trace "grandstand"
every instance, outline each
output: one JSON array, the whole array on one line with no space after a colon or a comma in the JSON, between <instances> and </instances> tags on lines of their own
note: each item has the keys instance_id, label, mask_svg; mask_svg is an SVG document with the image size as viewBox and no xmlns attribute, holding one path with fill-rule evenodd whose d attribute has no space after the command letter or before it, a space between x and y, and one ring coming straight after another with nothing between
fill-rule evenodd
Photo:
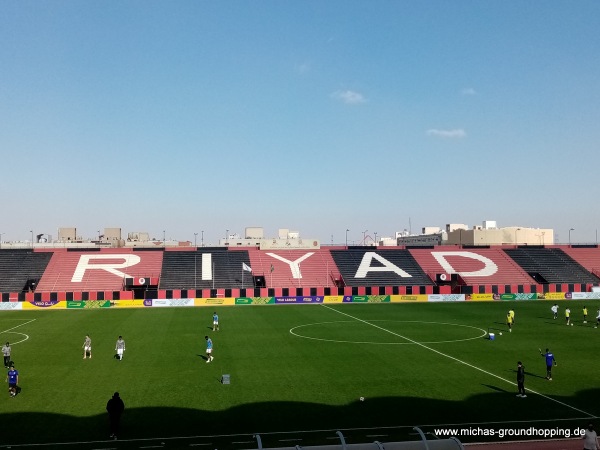
<instances>
[{"instance_id":1,"label":"grandstand","mask_svg":"<svg viewBox=\"0 0 600 450\"><path fill-rule=\"evenodd\" d=\"M589 292L600 283L600 248L596 246L459 246L442 245L427 247L329 247L279 249L261 249L255 246L240 248L219 247L125 248L82 247L68 248L0 249L0 290L3 301L55 299L102 299L202 297L291 297L334 295L349 296L357 295L472 294L503 294L565 292Z\"/></svg>"}]
</instances>

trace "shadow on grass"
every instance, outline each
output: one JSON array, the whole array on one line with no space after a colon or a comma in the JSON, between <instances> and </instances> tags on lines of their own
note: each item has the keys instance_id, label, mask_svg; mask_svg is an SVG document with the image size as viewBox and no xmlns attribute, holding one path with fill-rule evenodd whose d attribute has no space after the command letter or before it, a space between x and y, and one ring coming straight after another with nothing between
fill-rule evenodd
<instances>
[{"instance_id":1,"label":"shadow on grass","mask_svg":"<svg viewBox=\"0 0 600 450\"><path fill-rule=\"evenodd\" d=\"M481 384L484 386L492 390L496 390L494 391L505 393L510 392L503 388L499 388L501 387L485 384Z\"/></svg>"},{"instance_id":2,"label":"shadow on grass","mask_svg":"<svg viewBox=\"0 0 600 450\"><path fill-rule=\"evenodd\" d=\"M285 433L287 439L302 437L302 446L309 445L310 439L303 430L344 430L349 443L373 441L372 435L381 433L380 441L414 440L412 426L418 426L431 433L434 427L445 424L466 426L497 423L497 427L525 427L537 421L543 426L543 421L574 427L586 424L587 415L600 415L600 389L583 391L572 397L553 397L555 401L536 395L529 395L526 402L514 397L515 389L484 385L494 392L473 396L461 401L440 400L428 398L400 397L368 398L337 406L302 402L256 402L221 411L210 411L171 407L133 407L124 399L127 406L122 418L120 440L114 444L99 446L114 448L128 448L127 440L155 439L170 440L169 448L181 448L172 443L174 439L182 440L181 447L189 447L190 438L174 438L196 436L194 445L212 445L208 448L257 448L251 436L260 432L264 448L281 446L281 442L267 445L270 433ZM98 444L81 444L93 441L106 441L108 437L108 420L106 414L78 417L49 413L27 412L1 413L2 435L1 449L16 444L43 444L61 442L79 442L68 446L45 446L41 448L99 448ZM231 445L236 441L246 442L240 447ZM200 395L205 387L189 395ZM87 402L84 397L72 401ZM20 402L18 397L6 402ZM147 446L155 441L144 441ZM228 443L222 443L222 439L229 439ZM137 441L136 448L143 444Z\"/></svg>"}]
</instances>

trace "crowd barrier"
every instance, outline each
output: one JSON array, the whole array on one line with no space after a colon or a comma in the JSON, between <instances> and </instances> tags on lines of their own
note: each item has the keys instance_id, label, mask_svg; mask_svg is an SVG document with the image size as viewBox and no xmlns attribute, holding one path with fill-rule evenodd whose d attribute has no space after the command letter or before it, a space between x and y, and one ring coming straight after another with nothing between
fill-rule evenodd
<instances>
[{"instance_id":1,"label":"crowd barrier","mask_svg":"<svg viewBox=\"0 0 600 450\"><path fill-rule=\"evenodd\" d=\"M70 300L65 298L50 300L12 301L0 301L0 311L13 310L52 309L85 309L108 308L190 307L224 305L269 305L302 304L399 303L436 302L493 301L546 300L595 300L600 299L600 292L554 292L543 294L475 294L469 295L461 294L371 295L363 296L359 295L337 296L295 296L279 297L275 296L255 297L217 297L197 298L191 297L140 299L126 298L110 299Z\"/></svg>"}]
</instances>

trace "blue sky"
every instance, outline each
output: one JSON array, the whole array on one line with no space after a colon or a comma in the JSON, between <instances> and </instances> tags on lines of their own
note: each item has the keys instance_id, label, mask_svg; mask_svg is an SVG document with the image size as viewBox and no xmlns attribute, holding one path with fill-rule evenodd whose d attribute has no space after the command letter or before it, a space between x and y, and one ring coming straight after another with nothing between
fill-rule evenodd
<instances>
[{"instance_id":1,"label":"blue sky","mask_svg":"<svg viewBox=\"0 0 600 450\"><path fill-rule=\"evenodd\" d=\"M389 237L401 229L460 223L477 226L484 220L496 220L499 226L553 227L559 240L566 243L570 227L572 242L595 242L600 222L598 175L600 167L600 1L571 1L321 1L21 1L0 2L0 232L3 240L29 240L29 230L56 235L57 228L75 226L81 236L92 237L105 227L121 227L123 232L146 231L156 238L191 239L203 230L206 243L216 242L227 230L243 234L245 227L262 226L269 238L280 228L297 229L302 237L343 244L347 228L350 241L362 241L363 231Z\"/></svg>"}]
</instances>

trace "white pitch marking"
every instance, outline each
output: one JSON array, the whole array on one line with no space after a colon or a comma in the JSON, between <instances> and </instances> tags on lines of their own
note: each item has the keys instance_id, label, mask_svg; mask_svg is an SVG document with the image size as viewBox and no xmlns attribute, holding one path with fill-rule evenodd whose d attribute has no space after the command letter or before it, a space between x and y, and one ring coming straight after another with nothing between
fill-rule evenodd
<instances>
[{"instance_id":1,"label":"white pitch marking","mask_svg":"<svg viewBox=\"0 0 600 450\"><path fill-rule=\"evenodd\" d=\"M340 343L361 344L384 345L414 345L414 342L383 342L361 341L352 341L328 339L306 336L293 332L299 328L306 327L314 325L318 325L334 323L351 323L355 321L328 321L301 325L294 327L289 330L292 335L303 338L328 342ZM403 321L387 320L374 320L371 322L387 322L410 323L432 324L439 325L448 325L474 329L482 332L483 334L475 337L463 339L440 341L431 341L421 342L421 344L429 344L452 343L461 342L478 339L486 336L487 332L480 328L474 327L469 325L449 323L425 321Z\"/></svg>"},{"instance_id":2,"label":"white pitch marking","mask_svg":"<svg viewBox=\"0 0 600 450\"><path fill-rule=\"evenodd\" d=\"M23 342L29 339L29 336L26 334L18 332L13 332L12 330L30 323L36 320L37 319L32 319L28 321L19 325L13 327L2 331L0 331L0 334L7 333L22 334L20 335L26 336L26 338L12 344L10 345L15 345Z\"/></svg>"},{"instance_id":3,"label":"white pitch marking","mask_svg":"<svg viewBox=\"0 0 600 450\"><path fill-rule=\"evenodd\" d=\"M460 363L481 372L501 380L514 386L517 384L478 367L454 357L434 349L423 344L374 324L362 319L350 315L346 313L342 312L323 304L320 305L335 312L346 316L391 334L407 340L439 355ZM539 395L542 397L587 415L592 418L596 417L595 415L582 410L553 398L540 393L529 388L528 389L529 392Z\"/></svg>"}]
</instances>

